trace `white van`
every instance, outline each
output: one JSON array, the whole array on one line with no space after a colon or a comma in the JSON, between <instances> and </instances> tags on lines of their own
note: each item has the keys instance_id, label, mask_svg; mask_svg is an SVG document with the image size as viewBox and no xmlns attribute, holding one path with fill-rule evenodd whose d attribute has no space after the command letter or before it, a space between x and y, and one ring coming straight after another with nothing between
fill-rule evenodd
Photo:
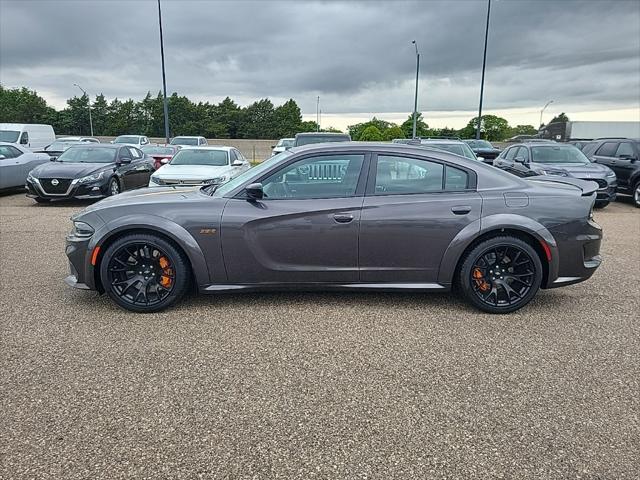
<instances>
[{"instance_id":1,"label":"white van","mask_svg":"<svg viewBox=\"0 0 640 480\"><path fill-rule=\"evenodd\" d=\"M55 134L52 125L36 124L28 124L0 123L0 142L6 142L19 144L23 147L33 151L41 151L48 145L55 141Z\"/></svg>"}]
</instances>

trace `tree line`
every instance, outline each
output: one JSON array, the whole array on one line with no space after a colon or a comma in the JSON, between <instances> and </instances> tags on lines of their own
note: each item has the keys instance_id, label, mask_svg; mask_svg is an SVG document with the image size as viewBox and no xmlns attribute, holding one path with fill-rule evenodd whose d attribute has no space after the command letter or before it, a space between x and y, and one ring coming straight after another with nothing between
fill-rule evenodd
<instances>
[{"instance_id":1,"label":"tree line","mask_svg":"<svg viewBox=\"0 0 640 480\"><path fill-rule=\"evenodd\" d=\"M349 126L348 130L353 140L366 141L387 141L396 138L412 138L413 130L413 117L411 113L407 119L400 125L373 117L370 121ZM533 125L519 125L511 127L506 119L493 115L483 115L481 125L481 138L490 141L502 141L516 135L534 135L539 132ZM475 138L477 125L478 117L471 119L463 129L455 129L447 127L441 128L431 128L423 120L422 113L418 113L416 124L416 136L424 138L431 137L446 137Z\"/></svg>"},{"instance_id":2,"label":"tree line","mask_svg":"<svg viewBox=\"0 0 640 480\"><path fill-rule=\"evenodd\" d=\"M168 99L169 122L171 136L186 135L202 135L208 138L236 138L271 139L294 136L298 132L317 131L317 123L313 121L303 121L300 109L295 101L291 99L277 107L268 99L261 99L246 107L241 107L228 97L217 104L206 102L193 102L186 97L173 93ZM67 100L67 106L58 112L34 91L24 87L8 89L0 85L0 121L16 123L42 123L52 125L56 134L69 135L90 135L88 95L76 96ZM139 134L151 137L165 137L163 99L160 92L154 97L150 92L141 101L113 99L109 103L102 93L91 100L91 112L94 136L115 136L123 134Z\"/></svg>"},{"instance_id":3,"label":"tree line","mask_svg":"<svg viewBox=\"0 0 640 480\"><path fill-rule=\"evenodd\" d=\"M276 107L269 99L261 99L244 108L227 97L219 103L200 102L196 103L174 92L168 99L170 135L202 135L208 138L227 138L274 139L293 136L297 133L316 131L318 126L315 121L303 121L300 109L293 98ZM36 92L25 87L8 89L0 85L0 122L51 124L58 135L89 135L89 98L86 94L68 99L66 107L59 111L50 106ZM102 93L91 100L91 108L94 136L115 136L123 134L139 134L151 137L165 137L162 92L153 97L149 91L141 101L113 99L109 103ZM409 115L407 119L400 125L373 117L370 121L349 126L348 130L353 140L368 141L387 141L396 138L412 138L413 116ZM515 135L534 135L538 130L531 125L509 126L506 119L493 115L484 115L482 119L481 138L491 141L501 141ZM475 138L477 117L473 118L463 129L441 128L430 128L419 112L417 122L416 135L420 137L443 136L458 136L462 138ZM320 131L339 131L329 127Z\"/></svg>"}]
</instances>

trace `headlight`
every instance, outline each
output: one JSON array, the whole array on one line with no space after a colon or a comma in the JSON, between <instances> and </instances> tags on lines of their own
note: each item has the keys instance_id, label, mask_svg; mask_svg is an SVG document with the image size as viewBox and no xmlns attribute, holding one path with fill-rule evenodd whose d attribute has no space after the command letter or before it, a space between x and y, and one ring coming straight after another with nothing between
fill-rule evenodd
<instances>
[{"instance_id":1,"label":"headlight","mask_svg":"<svg viewBox=\"0 0 640 480\"><path fill-rule=\"evenodd\" d=\"M78 221L73 221L73 229L72 234L78 237L89 237L93 235L94 231L93 227L88 224L84 222Z\"/></svg>"},{"instance_id":2,"label":"headlight","mask_svg":"<svg viewBox=\"0 0 640 480\"><path fill-rule=\"evenodd\" d=\"M79 179L78 178L78 183L88 183L100 180L104 177L104 171L101 171L101 172L83 177Z\"/></svg>"},{"instance_id":3,"label":"headlight","mask_svg":"<svg viewBox=\"0 0 640 480\"><path fill-rule=\"evenodd\" d=\"M28 181L32 181L32 183L35 179L35 177L31 174L33 173L29 172L27 178Z\"/></svg>"},{"instance_id":4,"label":"headlight","mask_svg":"<svg viewBox=\"0 0 640 480\"><path fill-rule=\"evenodd\" d=\"M616 176L615 172L611 170L606 174L606 177L611 178L615 178Z\"/></svg>"},{"instance_id":5,"label":"headlight","mask_svg":"<svg viewBox=\"0 0 640 480\"><path fill-rule=\"evenodd\" d=\"M228 179L228 177L226 176L221 176L223 177L218 177L210 179L204 180L203 182L204 184L213 185L225 183Z\"/></svg>"}]
</instances>

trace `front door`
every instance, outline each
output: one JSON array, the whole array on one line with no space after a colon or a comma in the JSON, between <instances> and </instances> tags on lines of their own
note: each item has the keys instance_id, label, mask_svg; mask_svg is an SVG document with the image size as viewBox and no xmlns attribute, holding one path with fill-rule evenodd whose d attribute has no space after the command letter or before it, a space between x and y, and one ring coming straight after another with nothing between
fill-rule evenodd
<instances>
[{"instance_id":1,"label":"front door","mask_svg":"<svg viewBox=\"0 0 640 480\"><path fill-rule=\"evenodd\" d=\"M0 145L0 189L15 187L24 185L27 175L23 163L20 158L22 156L22 152L17 148L11 145Z\"/></svg>"},{"instance_id":2,"label":"front door","mask_svg":"<svg viewBox=\"0 0 640 480\"><path fill-rule=\"evenodd\" d=\"M360 223L359 257L361 282L416 283L436 283L441 259L453 239L462 229L476 221L478 230L481 211L481 198L475 190L475 173L459 167L415 156L379 155L373 161Z\"/></svg>"},{"instance_id":3,"label":"front door","mask_svg":"<svg viewBox=\"0 0 640 480\"><path fill-rule=\"evenodd\" d=\"M358 232L363 199L365 154L350 154L314 155L293 161L261 180L265 197L259 201L248 201L244 198L233 198L226 205L223 214L221 235L224 261L229 282L242 284L273 283L346 283L358 281Z\"/></svg>"}]
</instances>

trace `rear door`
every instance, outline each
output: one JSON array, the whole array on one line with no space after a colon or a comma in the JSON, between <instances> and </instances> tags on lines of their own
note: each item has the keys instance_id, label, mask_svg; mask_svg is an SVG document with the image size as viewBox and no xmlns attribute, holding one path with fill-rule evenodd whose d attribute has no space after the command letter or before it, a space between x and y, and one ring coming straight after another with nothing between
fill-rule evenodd
<instances>
[{"instance_id":1,"label":"rear door","mask_svg":"<svg viewBox=\"0 0 640 480\"><path fill-rule=\"evenodd\" d=\"M247 201L243 192L228 202L223 213L221 232L224 259L229 282L245 284L286 283L349 283L358 281L358 233L365 182L367 157L364 153L320 155L316 154L292 160L265 178L259 179L263 186L265 197L259 201Z\"/></svg>"},{"instance_id":2,"label":"rear door","mask_svg":"<svg viewBox=\"0 0 640 480\"><path fill-rule=\"evenodd\" d=\"M621 141L619 144L615 154L615 159L616 173L619 186L625 189L631 188L630 182L632 174L638 168L637 165L638 153L635 151L633 143L629 141Z\"/></svg>"},{"instance_id":3,"label":"rear door","mask_svg":"<svg viewBox=\"0 0 640 480\"><path fill-rule=\"evenodd\" d=\"M148 186L149 179L153 171L153 162L140 150L134 147L126 147L131 155L132 161L131 165L133 170L131 177L133 184L136 187Z\"/></svg>"},{"instance_id":4,"label":"rear door","mask_svg":"<svg viewBox=\"0 0 640 480\"><path fill-rule=\"evenodd\" d=\"M454 237L469 224L479 220L481 212L481 198L476 191L476 176L473 171L427 158L410 155L382 154L373 157L360 223L359 260L361 282L417 283L436 283L441 259Z\"/></svg>"}]
</instances>

